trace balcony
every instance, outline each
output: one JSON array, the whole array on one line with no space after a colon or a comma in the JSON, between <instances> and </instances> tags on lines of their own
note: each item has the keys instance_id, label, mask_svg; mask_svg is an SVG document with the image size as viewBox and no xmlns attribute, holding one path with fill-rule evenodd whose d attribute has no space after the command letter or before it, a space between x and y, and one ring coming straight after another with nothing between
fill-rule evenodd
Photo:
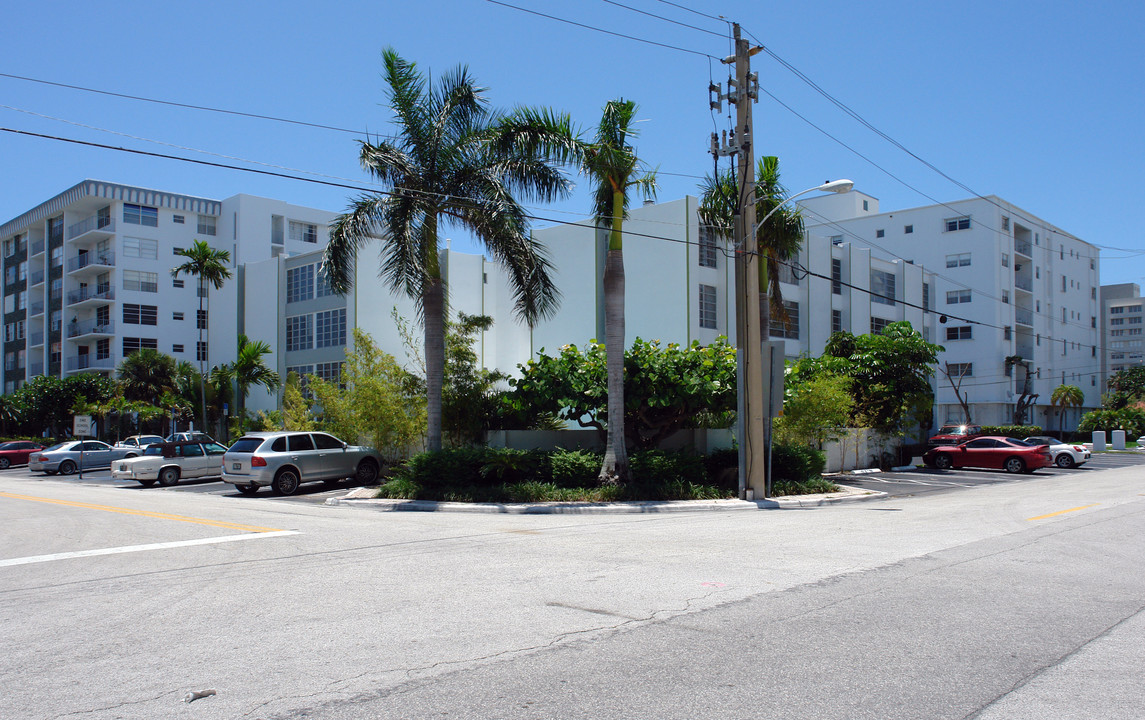
<instances>
[{"instance_id":1,"label":"balcony","mask_svg":"<svg viewBox=\"0 0 1145 720\"><path fill-rule=\"evenodd\" d=\"M113 358L98 358L90 353L83 355L71 356L66 359L65 369L70 372L86 370L115 370L115 364Z\"/></svg>"},{"instance_id":2,"label":"balcony","mask_svg":"<svg viewBox=\"0 0 1145 720\"><path fill-rule=\"evenodd\" d=\"M44 332L42 331L33 331L29 333L29 347L43 346L44 342Z\"/></svg>"},{"instance_id":3,"label":"balcony","mask_svg":"<svg viewBox=\"0 0 1145 720\"><path fill-rule=\"evenodd\" d=\"M43 363L33 363L28 367L29 372L29 376L33 376L42 375L44 371L44 367Z\"/></svg>"},{"instance_id":4,"label":"balcony","mask_svg":"<svg viewBox=\"0 0 1145 720\"><path fill-rule=\"evenodd\" d=\"M1033 313L1030 309L1024 308L1015 308L1015 320L1016 324L1032 327L1033 325Z\"/></svg>"},{"instance_id":5,"label":"balcony","mask_svg":"<svg viewBox=\"0 0 1145 720\"><path fill-rule=\"evenodd\" d=\"M29 313L29 317L35 316L43 314L45 307L45 303L41 300L30 302Z\"/></svg>"},{"instance_id":6,"label":"balcony","mask_svg":"<svg viewBox=\"0 0 1145 720\"><path fill-rule=\"evenodd\" d=\"M114 288L108 284L104 285L98 285L93 291L90 287L68 292L67 305L77 305L85 303L89 303L108 301L114 300Z\"/></svg>"},{"instance_id":7,"label":"balcony","mask_svg":"<svg viewBox=\"0 0 1145 720\"><path fill-rule=\"evenodd\" d=\"M43 283L45 279L45 272L42 270L35 270L30 273L30 277L29 288Z\"/></svg>"},{"instance_id":8,"label":"balcony","mask_svg":"<svg viewBox=\"0 0 1145 720\"><path fill-rule=\"evenodd\" d=\"M1034 356L1034 346L1031 344L1018 344L1015 348L1016 354L1026 360L1032 360ZM1019 371L1015 371L1017 374Z\"/></svg>"},{"instance_id":9,"label":"balcony","mask_svg":"<svg viewBox=\"0 0 1145 720\"><path fill-rule=\"evenodd\" d=\"M97 317L79 322L72 322L68 324L66 336L69 338L74 338L91 335L114 335L114 324L109 320L100 321Z\"/></svg>"},{"instance_id":10,"label":"balcony","mask_svg":"<svg viewBox=\"0 0 1145 720\"><path fill-rule=\"evenodd\" d=\"M1021 278L1015 277L1014 284L1017 289L1023 290L1027 292L1032 292L1032 280L1025 278Z\"/></svg>"},{"instance_id":11,"label":"balcony","mask_svg":"<svg viewBox=\"0 0 1145 720\"><path fill-rule=\"evenodd\" d=\"M78 255L69 259L67 265L67 270L69 274L75 273L86 268L102 269L115 267L115 256L113 252L93 253L88 252Z\"/></svg>"},{"instance_id":12,"label":"balcony","mask_svg":"<svg viewBox=\"0 0 1145 720\"><path fill-rule=\"evenodd\" d=\"M45 251L46 245L45 240L41 239L37 240L33 240L31 244L30 258L41 254Z\"/></svg>"},{"instance_id":13,"label":"balcony","mask_svg":"<svg viewBox=\"0 0 1145 720\"><path fill-rule=\"evenodd\" d=\"M105 216L103 217L97 216L92 216L72 225L68 228L67 235L68 239L71 240L90 234L92 239L99 237L111 237L115 232L115 223L113 219Z\"/></svg>"},{"instance_id":14,"label":"balcony","mask_svg":"<svg viewBox=\"0 0 1145 720\"><path fill-rule=\"evenodd\" d=\"M1027 241L1015 239L1014 250L1016 254L1020 254L1025 256L1028 258L1032 258L1031 244Z\"/></svg>"}]
</instances>

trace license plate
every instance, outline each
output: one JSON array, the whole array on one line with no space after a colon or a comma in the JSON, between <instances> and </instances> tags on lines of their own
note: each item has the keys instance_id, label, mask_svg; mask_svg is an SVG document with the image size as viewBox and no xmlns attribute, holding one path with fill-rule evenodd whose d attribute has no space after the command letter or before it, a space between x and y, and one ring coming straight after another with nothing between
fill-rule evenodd
<instances>
[{"instance_id":1,"label":"license plate","mask_svg":"<svg viewBox=\"0 0 1145 720\"><path fill-rule=\"evenodd\" d=\"M241 470L242 466L241 462L234 462L236 463L232 463L232 469L235 470Z\"/></svg>"}]
</instances>

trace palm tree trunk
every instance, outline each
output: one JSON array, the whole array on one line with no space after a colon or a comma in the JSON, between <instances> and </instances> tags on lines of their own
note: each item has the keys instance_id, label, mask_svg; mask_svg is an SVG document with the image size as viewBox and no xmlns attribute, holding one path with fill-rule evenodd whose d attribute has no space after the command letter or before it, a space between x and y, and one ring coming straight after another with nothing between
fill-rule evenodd
<instances>
[{"instance_id":1,"label":"palm tree trunk","mask_svg":"<svg viewBox=\"0 0 1145 720\"><path fill-rule=\"evenodd\" d=\"M201 420L201 425L199 429L202 432L206 432L207 419L205 397L204 361L199 354L200 349L202 346L203 328L199 320L203 313L204 296L203 298L205 284L203 279L200 275L198 292L199 298L199 317L196 318L196 323L198 327L198 336L199 342L196 348L196 355L199 360L200 374Z\"/></svg>"},{"instance_id":2,"label":"palm tree trunk","mask_svg":"<svg viewBox=\"0 0 1145 720\"><path fill-rule=\"evenodd\" d=\"M625 334L625 279L622 250L622 240L623 194L614 201L615 210L603 278L605 312L605 342L607 377L607 427L605 452L602 467L598 479L601 484L614 484L628 481L629 472L625 433L624 368Z\"/></svg>"},{"instance_id":3,"label":"palm tree trunk","mask_svg":"<svg viewBox=\"0 0 1145 720\"><path fill-rule=\"evenodd\" d=\"M442 450L442 393L444 374L445 341L444 334L444 286L440 277L434 277L425 283L422 300L425 328L425 351L427 406L427 450L432 452Z\"/></svg>"}]
</instances>

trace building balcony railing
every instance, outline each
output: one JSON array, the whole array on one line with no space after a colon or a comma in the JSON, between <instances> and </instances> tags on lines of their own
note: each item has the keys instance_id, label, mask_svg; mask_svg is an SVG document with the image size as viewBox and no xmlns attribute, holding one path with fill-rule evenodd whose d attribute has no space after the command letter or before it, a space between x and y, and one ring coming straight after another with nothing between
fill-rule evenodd
<instances>
[{"instance_id":1,"label":"building balcony railing","mask_svg":"<svg viewBox=\"0 0 1145 720\"><path fill-rule=\"evenodd\" d=\"M114 300L114 288L109 285L99 285L94 290L90 288L85 288L68 293L68 304L70 305L79 303L90 300Z\"/></svg>"},{"instance_id":2,"label":"building balcony railing","mask_svg":"<svg viewBox=\"0 0 1145 720\"><path fill-rule=\"evenodd\" d=\"M105 252L103 253L86 253L73 257L68 260L68 272L74 272L89 266L102 267L115 267L115 255L111 252Z\"/></svg>"},{"instance_id":3,"label":"building balcony railing","mask_svg":"<svg viewBox=\"0 0 1145 720\"><path fill-rule=\"evenodd\" d=\"M1024 308L1015 308L1015 322L1020 325L1033 326L1033 313L1031 310Z\"/></svg>"},{"instance_id":4,"label":"building balcony railing","mask_svg":"<svg viewBox=\"0 0 1145 720\"><path fill-rule=\"evenodd\" d=\"M42 270L35 270L30 273L30 281L29 286L35 286L43 283L45 279L45 272Z\"/></svg>"},{"instance_id":5,"label":"building balcony railing","mask_svg":"<svg viewBox=\"0 0 1145 720\"><path fill-rule=\"evenodd\" d=\"M1029 292L1032 292L1032 288L1033 284L1031 279L1025 278L1021 278L1015 277L1014 284L1016 288Z\"/></svg>"},{"instance_id":6,"label":"building balcony railing","mask_svg":"<svg viewBox=\"0 0 1145 720\"><path fill-rule=\"evenodd\" d=\"M31 244L31 249L30 256L35 256L41 254L45 251L46 245L45 240L41 239L37 240L33 240Z\"/></svg>"},{"instance_id":7,"label":"building balcony railing","mask_svg":"<svg viewBox=\"0 0 1145 720\"><path fill-rule=\"evenodd\" d=\"M40 300L38 301L34 301L30 303L29 312L29 316L34 316L43 314L45 307L44 301Z\"/></svg>"},{"instance_id":8,"label":"building balcony railing","mask_svg":"<svg viewBox=\"0 0 1145 720\"><path fill-rule=\"evenodd\" d=\"M33 363L28 368L30 377L31 376L43 375L44 367L43 363Z\"/></svg>"},{"instance_id":9,"label":"building balcony railing","mask_svg":"<svg viewBox=\"0 0 1145 720\"><path fill-rule=\"evenodd\" d=\"M101 217L97 215L92 216L72 225L68 229L67 236L69 240L96 230L109 235L115 233L115 223L113 219L109 217Z\"/></svg>"},{"instance_id":10,"label":"building balcony railing","mask_svg":"<svg viewBox=\"0 0 1145 720\"><path fill-rule=\"evenodd\" d=\"M29 346L42 346L44 343L44 331L32 331L29 335Z\"/></svg>"},{"instance_id":11,"label":"building balcony railing","mask_svg":"<svg viewBox=\"0 0 1145 720\"><path fill-rule=\"evenodd\" d=\"M100 370L114 370L115 364L112 358L98 358L94 355L90 354L85 355L71 356L66 359L65 369L69 371L75 371L91 369Z\"/></svg>"},{"instance_id":12,"label":"building balcony railing","mask_svg":"<svg viewBox=\"0 0 1145 720\"><path fill-rule=\"evenodd\" d=\"M109 335L114 334L114 323L108 320L100 321L97 317L82 321L69 323L67 327L67 338L73 338L88 334L104 335Z\"/></svg>"},{"instance_id":13,"label":"building balcony railing","mask_svg":"<svg viewBox=\"0 0 1145 720\"><path fill-rule=\"evenodd\" d=\"M1015 253L1023 255L1032 258L1031 250L1032 251L1030 243L1028 241L1020 240L1015 240L1014 247Z\"/></svg>"},{"instance_id":14,"label":"building balcony railing","mask_svg":"<svg viewBox=\"0 0 1145 720\"><path fill-rule=\"evenodd\" d=\"M1017 355L1026 360L1033 360L1033 344L1029 345L1017 345L1015 349ZM1023 371L1014 371L1020 373Z\"/></svg>"}]
</instances>

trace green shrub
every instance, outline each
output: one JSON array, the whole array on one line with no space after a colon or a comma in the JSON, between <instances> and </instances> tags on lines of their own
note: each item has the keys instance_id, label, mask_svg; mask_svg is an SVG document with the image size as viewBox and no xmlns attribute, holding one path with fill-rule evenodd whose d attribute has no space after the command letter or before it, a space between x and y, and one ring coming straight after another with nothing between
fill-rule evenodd
<instances>
[{"instance_id":1,"label":"green shrub","mask_svg":"<svg viewBox=\"0 0 1145 720\"><path fill-rule=\"evenodd\" d=\"M738 492L738 473L729 471L738 471L738 451L733 448L717 449L703 457L705 472L709 483L734 492Z\"/></svg>"},{"instance_id":2,"label":"green shrub","mask_svg":"<svg viewBox=\"0 0 1145 720\"><path fill-rule=\"evenodd\" d=\"M394 478L408 480L425 488L438 487L445 485L452 487L471 486L480 486L489 484L481 471L488 461L489 449L477 447L466 447L441 450L437 452L424 452L413 456L394 472Z\"/></svg>"},{"instance_id":3,"label":"green shrub","mask_svg":"<svg viewBox=\"0 0 1145 720\"><path fill-rule=\"evenodd\" d=\"M1116 410L1097 410L1087 413L1082 417L1078 427L1078 432L1084 434L1088 440L1093 431L1104 431L1108 433L1113 430L1124 430L1128 439L1134 440L1145 432L1145 413L1135 408L1128 407Z\"/></svg>"},{"instance_id":4,"label":"green shrub","mask_svg":"<svg viewBox=\"0 0 1145 720\"><path fill-rule=\"evenodd\" d=\"M783 496L834 492L840 489L835 484L819 476L801 482L793 481L773 481L772 496Z\"/></svg>"},{"instance_id":5,"label":"green shrub","mask_svg":"<svg viewBox=\"0 0 1145 720\"><path fill-rule=\"evenodd\" d=\"M567 488L588 487L595 486L603 461L603 456L598 453L582 450L571 450L558 449L550 453L548 459L548 471L550 480L559 487Z\"/></svg>"},{"instance_id":6,"label":"green shrub","mask_svg":"<svg viewBox=\"0 0 1145 720\"><path fill-rule=\"evenodd\" d=\"M518 483L534 481L547 474L547 454L542 452L502 448L487 448L485 461L480 470L483 477L507 483Z\"/></svg>"},{"instance_id":7,"label":"green shrub","mask_svg":"<svg viewBox=\"0 0 1145 720\"><path fill-rule=\"evenodd\" d=\"M1000 426L983 426L983 435L1012 437L1019 439L1023 439L1030 436L1041 435L1045 434L1041 426L1033 425L1004 425Z\"/></svg>"},{"instance_id":8,"label":"green shrub","mask_svg":"<svg viewBox=\"0 0 1145 720\"><path fill-rule=\"evenodd\" d=\"M804 445L777 445L773 445L772 466L773 485L779 481L802 482L820 477L826 465L826 456L823 452Z\"/></svg>"},{"instance_id":9,"label":"green shrub","mask_svg":"<svg viewBox=\"0 0 1145 720\"><path fill-rule=\"evenodd\" d=\"M421 487L414 481L404 478L395 478L385 483L379 487L376 497L380 498L399 499L406 499L408 500L419 499L422 493Z\"/></svg>"}]
</instances>

